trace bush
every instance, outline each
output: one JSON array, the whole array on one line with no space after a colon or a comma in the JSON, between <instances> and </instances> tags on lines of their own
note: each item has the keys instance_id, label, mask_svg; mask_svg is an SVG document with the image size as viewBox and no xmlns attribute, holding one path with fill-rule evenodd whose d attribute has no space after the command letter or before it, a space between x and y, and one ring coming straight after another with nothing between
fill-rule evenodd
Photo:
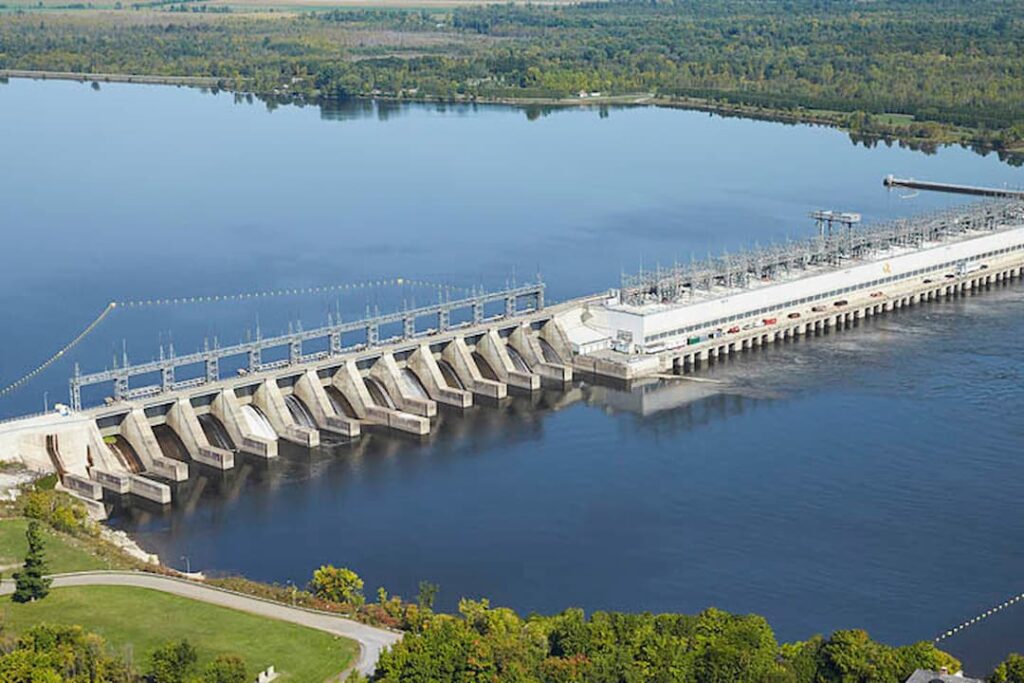
<instances>
[{"instance_id":1,"label":"bush","mask_svg":"<svg viewBox=\"0 0 1024 683\"><path fill-rule=\"evenodd\" d=\"M315 571L311 584L314 593L322 599L346 604L357 608L363 604L365 600L362 591L364 584L363 580L353 571L347 568L337 568L332 565L324 565Z\"/></svg>"},{"instance_id":2,"label":"bush","mask_svg":"<svg viewBox=\"0 0 1024 683\"><path fill-rule=\"evenodd\" d=\"M201 677L202 683L248 683L245 661L237 655L220 655L205 667Z\"/></svg>"},{"instance_id":3,"label":"bush","mask_svg":"<svg viewBox=\"0 0 1024 683\"><path fill-rule=\"evenodd\" d=\"M198 658L195 648L186 639L181 641L169 643L156 650L151 656L148 677L152 683L186 683L189 679L195 668Z\"/></svg>"},{"instance_id":4,"label":"bush","mask_svg":"<svg viewBox=\"0 0 1024 683\"><path fill-rule=\"evenodd\" d=\"M87 510L83 504L64 493L52 490L35 490L24 493L20 500L22 513L25 517L42 521L57 530L71 534L95 535L98 533L94 525L90 523Z\"/></svg>"}]
</instances>

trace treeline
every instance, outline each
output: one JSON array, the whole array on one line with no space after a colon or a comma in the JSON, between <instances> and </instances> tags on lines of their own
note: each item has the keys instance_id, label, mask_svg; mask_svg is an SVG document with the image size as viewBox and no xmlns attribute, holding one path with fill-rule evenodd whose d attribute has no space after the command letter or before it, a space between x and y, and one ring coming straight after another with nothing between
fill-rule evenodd
<instances>
[{"instance_id":1,"label":"treeline","mask_svg":"<svg viewBox=\"0 0 1024 683\"><path fill-rule=\"evenodd\" d=\"M165 644L151 654L142 672L137 671L131 663L111 652L104 639L77 626L38 624L19 636L0 638L0 680L4 683L248 683L249 679L244 660L234 655L222 655L201 666L195 647L186 640Z\"/></svg>"},{"instance_id":2,"label":"treeline","mask_svg":"<svg viewBox=\"0 0 1024 683\"><path fill-rule=\"evenodd\" d=\"M230 87L266 94L306 97L364 95L461 100L574 97L581 91L606 95L651 94L666 101L693 100L800 113L840 125L855 119L877 133L941 141L981 142L1005 150L1024 142L1024 17L1013 0L750 0L618 0L576 5L482 5L440 10L355 8L303 13L293 16L173 16L166 11L48 14L0 14L0 68L143 73L216 77Z\"/></svg>"},{"instance_id":3,"label":"treeline","mask_svg":"<svg viewBox=\"0 0 1024 683\"><path fill-rule=\"evenodd\" d=\"M459 616L437 615L418 632L409 634L381 657L374 680L384 683L443 681L459 682L526 683L669 683L902 683L917 669L959 671L960 662L926 642L902 647L891 647L871 640L864 631L838 631L829 638L816 637L804 642L779 645L765 619L752 615L735 615L711 608L698 615L595 613L588 620L580 610L569 610L557 616L533 616L524 620L508 609L491 609L487 602L462 600Z\"/></svg>"}]
</instances>

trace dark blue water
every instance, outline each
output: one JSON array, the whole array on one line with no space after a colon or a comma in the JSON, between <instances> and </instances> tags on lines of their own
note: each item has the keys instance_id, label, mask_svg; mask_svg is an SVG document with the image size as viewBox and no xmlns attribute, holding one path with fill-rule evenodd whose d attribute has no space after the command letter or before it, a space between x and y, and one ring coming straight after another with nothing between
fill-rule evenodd
<instances>
[{"instance_id":1,"label":"dark blue water","mask_svg":"<svg viewBox=\"0 0 1024 683\"><path fill-rule=\"evenodd\" d=\"M893 643L927 638L1020 590L1024 521L1018 514L1024 429L1021 380L1024 291L1016 286L904 312L825 339L773 348L711 370L721 384L660 384L625 393L590 384L443 417L426 444L373 433L354 445L308 453L292 450L271 464L245 459L234 473L198 477L182 488L171 512L125 509L115 521L172 563L185 554L196 568L302 583L320 562L351 565L375 586L411 596L421 578L440 583L445 607L463 595L488 597L521 610L599 609L695 611L709 605L766 615L784 640L855 625ZM928 155L898 148L854 146L842 132L655 109L565 110L534 120L512 108L357 107L323 113L316 107L267 109L187 89L14 81L0 88L0 320L0 380L11 381L75 333L111 299L221 293L402 277L493 288L542 273L554 300L614 286L621 270L808 234L814 228L806 212L820 207L860 211L870 220L914 213L962 200L941 195L889 193L880 186L885 173L991 185L1024 184L1024 172L959 148ZM332 295L118 312L70 357L0 406L5 414L41 408L43 391L63 397L72 361L97 370L125 347L134 360L150 359L170 338L180 352L195 349L205 337L238 342L259 322L264 334L284 331L289 323L320 324L334 308L347 316L437 296L427 288L403 287ZM1020 629L999 629L1007 649L1024 647Z\"/></svg>"}]
</instances>

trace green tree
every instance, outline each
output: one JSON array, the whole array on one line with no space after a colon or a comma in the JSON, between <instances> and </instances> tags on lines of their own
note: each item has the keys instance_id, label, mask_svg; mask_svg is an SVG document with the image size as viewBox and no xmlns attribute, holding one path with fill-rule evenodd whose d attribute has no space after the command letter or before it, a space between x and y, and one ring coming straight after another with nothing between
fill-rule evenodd
<instances>
[{"instance_id":1,"label":"green tree","mask_svg":"<svg viewBox=\"0 0 1024 683\"><path fill-rule=\"evenodd\" d=\"M240 656L231 654L218 656L204 668L201 678L201 683L247 683L248 679L245 662Z\"/></svg>"},{"instance_id":2,"label":"green tree","mask_svg":"<svg viewBox=\"0 0 1024 683\"><path fill-rule=\"evenodd\" d=\"M311 586L314 593L322 599L349 604L357 607L363 604L365 599L362 592L364 584L363 580L352 570L344 567L338 568L331 565L324 565L314 572Z\"/></svg>"},{"instance_id":3,"label":"green tree","mask_svg":"<svg viewBox=\"0 0 1024 683\"><path fill-rule=\"evenodd\" d=\"M1024 683L1024 656L1014 653L1008 656L1002 663L998 665L990 678L990 683Z\"/></svg>"},{"instance_id":4,"label":"green tree","mask_svg":"<svg viewBox=\"0 0 1024 683\"><path fill-rule=\"evenodd\" d=\"M7 683L129 683L137 679L122 660L111 657L102 638L96 635L86 633L81 627L40 624L30 628L19 637L12 647L4 647L4 654L0 655L0 681Z\"/></svg>"},{"instance_id":5,"label":"green tree","mask_svg":"<svg viewBox=\"0 0 1024 683\"><path fill-rule=\"evenodd\" d=\"M26 532L26 537L28 544L28 550L24 563L23 570L13 575L16 586L12 599L16 602L24 603L42 599L48 595L51 580L45 577L46 573L46 566L44 552L44 544L39 523L33 520L29 522Z\"/></svg>"},{"instance_id":6,"label":"green tree","mask_svg":"<svg viewBox=\"0 0 1024 683\"><path fill-rule=\"evenodd\" d=\"M439 591L439 585L426 581L421 581L419 584L419 590L417 598L417 605L422 610L429 610L433 609L437 595Z\"/></svg>"},{"instance_id":7,"label":"green tree","mask_svg":"<svg viewBox=\"0 0 1024 683\"><path fill-rule=\"evenodd\" d=\"M185 639L177 642L171 642L159 648L151 654L148 676L152 683L185 683L189 681L195 670L198 657L195 647Z\"/></svg>"}]
</instances>

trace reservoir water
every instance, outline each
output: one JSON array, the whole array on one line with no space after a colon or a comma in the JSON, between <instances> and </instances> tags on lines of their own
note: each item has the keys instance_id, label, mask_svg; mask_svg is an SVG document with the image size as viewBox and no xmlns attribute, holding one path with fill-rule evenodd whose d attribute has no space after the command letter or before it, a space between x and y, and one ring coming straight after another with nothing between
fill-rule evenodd
<instances>
[{"instance_id":1,"label":"reservoir water","mask_svg":"<svg viewBox=\"0 0 1024 683\"><path fill-rule=\"evenodd\" d=\"M870 321L851 331L746 355L707 372L717 383L661 383L624 392L587 383L440 417L432 438L420 443L375 432L356 442L307 451L288 449L273 463L246 459L224 476L201 471L178 490L172 508L118 507L112 521L173 565L187 555L193 568L302 584L321 562L353 567L375 588L412 597L420 580L438 582L446 609L463 596L484 596L524 612L583 608L693 612L708 606L766 615L782 640L859 626L894 644L927 638L1023 590L1024 524L1019 505L1023 477L1024 288L1016 284ZM326 108L264 105L182 88L15 81L0 86L0 385L14 380L70 339L111 300L217 294L401 278L494 288L541 273L554 300L614 287L621 271L808 235L814 208L860 211L868 221L903 216L960 202L964 198L884 190L884 174L987 185L1024 184L1024 171L957 147L929 154L883 145L867 149L837 130L749 121L662 109L572 109L535 117L515 108L356 104ZM120 311L27 389L0 401L0 415L33 411L64 397L73 361L88 371L108 366L118 354L146 361L164 344L189 352L207 340L238 341L259 326L264 335L322 322L332 310L350 318L368 309L429 301L437 291L403 285L237 304L207 304ZM979 645L958 651L956 638L944 644L983 674L996 656L1024 646L1024 630L1012 614Z\"/></svg>"}]
</instances>

